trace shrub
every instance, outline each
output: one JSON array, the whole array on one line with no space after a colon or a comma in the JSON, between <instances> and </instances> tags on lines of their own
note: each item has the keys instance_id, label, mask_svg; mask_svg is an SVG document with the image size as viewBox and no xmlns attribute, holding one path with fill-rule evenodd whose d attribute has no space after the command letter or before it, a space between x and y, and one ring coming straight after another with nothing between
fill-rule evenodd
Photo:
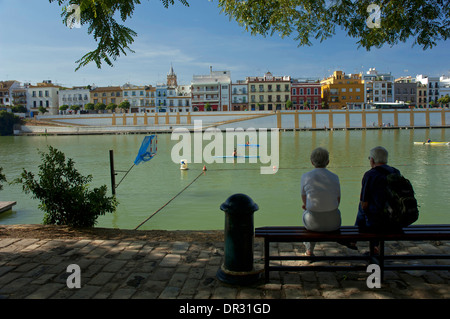
<instances>
[{"instance_id":1,"label":"shrub","mask_svg":"<svg viewBox=\"0 0 450 319\"><path fill-rule=\"evenodd\" d=\"M20 178L16 179L15 183L21 183L25 193L33 193L32 197L41 201L39 208L45 212L43 224L67 225L74 227L92 227L96 224L98 216L103 215L108 212L114 212L118 203L115 197L106 197L107 187L104 185L98 188L91 190L88 189L88 183L92 181L92 175L83 176L75 169L73 160L69 158L67 162L64 154L53 147L49 146L49 153L40 152L43 163L39 167L39 179L35 179L34 174L24 169Z\"/></svg>"},{"instance_id":2,"label":"shrub","mask_svg":"<svg viewBox=\"0 0 450 319\"><path fill-rule=\"evenodd\" d=\"M1 182L6 182L7 180L6 181L6 176L2 174L2 172L3 168L1 166L0 169L0 190L4 189L3 188L3 184L2 186Z\"/></svg>"},{"instance_id":3,"label":"shrub","mask_svg":"<svg viewBox=\"0 0 450 319\"><path fill-rule=\"evenodd\" d=\"M17 116L12 113L3 110L1 111L0 112L0 136L7 135L12 135L13 133L14 124L18 124L21 123L21 119Z\"/></svg>"}]
</instances>

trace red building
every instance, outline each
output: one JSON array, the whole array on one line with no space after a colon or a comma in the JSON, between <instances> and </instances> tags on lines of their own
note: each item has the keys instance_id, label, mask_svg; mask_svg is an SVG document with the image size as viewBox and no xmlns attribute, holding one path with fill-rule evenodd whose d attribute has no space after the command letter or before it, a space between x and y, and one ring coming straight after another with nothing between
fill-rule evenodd
<instances>
[{"instance_id":1,"label":"red building","mask_svg":"<svg viewBox=\"0 0 450 319\"><path fill-rule=\"evenodd\" d=\"M319 81L313 80L300 80L294 79L291 83L291 100L293 104L293 109L322 109L321 89L321 85Z\"/></svg>"}]
</instances>

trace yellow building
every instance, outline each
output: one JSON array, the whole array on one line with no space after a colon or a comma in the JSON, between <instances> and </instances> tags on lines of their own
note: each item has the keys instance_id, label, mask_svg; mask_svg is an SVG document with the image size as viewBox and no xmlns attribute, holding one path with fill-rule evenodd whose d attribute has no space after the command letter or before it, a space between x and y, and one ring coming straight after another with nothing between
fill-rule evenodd
<instances>
[{"instance_id":1,"label":"yellow building","mask_svg":"<svg viewBox=\"0 0 450 319\"><path fill-rule=\"evenodd\" d=\"M363 108L364 104L364 83L361 74L349 74L347 75L341 71L335 71L333 75L321 81L322 100L328 108L332 109L351 108Z\"/></svg>"},{"instance_id":2,"label":"yellow building","mask_svg":"<svg viewBox=\"0 0 450 319\"><path fill-rule=\"evenodd\" d=\"M278 110L284 110L286 107L286 102L290 100L291 80L290 76L273 76L270 72L266 72L263 77L247 77L246 80L248 87L248 98L250 110L267 110L271 111Z\"/></svg>"},{"instance_id":3,"label":"yellow building","mask_svg":"<svg viewBox=\"0 0 450 319\"><path fill-rule=\"evenodd\" d=\"M90 92L90 100L94 105L98 103L102 103L106 105L106 106L111 103L118 105L123 101L122 87L118 86L110 86L108 87L94 87Z\"/></svg>"}]
</instances>

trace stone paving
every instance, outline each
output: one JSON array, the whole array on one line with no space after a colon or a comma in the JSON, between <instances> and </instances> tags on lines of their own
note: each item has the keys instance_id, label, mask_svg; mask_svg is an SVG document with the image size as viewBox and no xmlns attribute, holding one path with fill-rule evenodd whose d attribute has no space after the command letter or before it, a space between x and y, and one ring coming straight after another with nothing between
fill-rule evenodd
<instances>
[{"instance_id":1,"label":"stone paving","mask_svg":"<svg viewBox=\"0 0 450 319\"><path fill-rule=\"evenodd\" d=\"M410 271L386 272L385 281L380 288L368 288L366 282L368 272L272 272L270 282L265 283L263 279L250 286L234 286L223 283L216 278L216 273L224 260L224 242L159 242L131 240L58 239L0 238L0 299L180 299L293 299L302 298L337 299L403 299L416 298L445 299L450 298L450 271ZM421 243L407 242L393 242L387 244L387 249L403 252L450 252L450 242L425 242ZM349 253L348 249L335 243L318 243L315 250L316 255L327 253ZM67 284L72 274L66 267L74 263L80 267L81 288L69 288ZM305 248L302 244L280 243L271 248L279 250L280 254L288 252L303 253ZM256 269L263 269L263 241L255 240L254 256Z\"/></svg>"}]
</instances>

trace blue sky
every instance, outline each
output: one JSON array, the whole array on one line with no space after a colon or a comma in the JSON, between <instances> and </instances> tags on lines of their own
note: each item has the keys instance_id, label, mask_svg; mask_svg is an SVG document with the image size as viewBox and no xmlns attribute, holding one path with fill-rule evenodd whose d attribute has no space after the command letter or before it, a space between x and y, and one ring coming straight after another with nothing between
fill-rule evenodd
<instances>
[{"instance_id":1,"label":"blue sky","mask_svg":"<svg viewBox=\"0 0 450 319\"><path fill-rule=\"evenodd\" d=\"M69 29L63 24L60 16L61 8L55 3L50 3L46 0L0 0L0 26L3 34L0 44L0 80L15 80L34 83L49 80L68 87L72 86L94 84L100 86L121 85L127 82L142 85L164 82L172 62L179 84L190 84L193 74L208 74L210 65L215 70L229 70L233 81L242 80L247 76L262 76L267 70L278 76L289 75L294 78L322 78L331 74L335 69L348 73L366 72L372 66L381 72L390 72L396 77L409 75L426 74L431 76L450 75L450 66L449 62L450 42L441 42L433 49L424 51L418 46L412 47L412 41L395 46L367 51L357 46L356 41L338 30L335 36L321 43L315 41L312 47L298 47L296 42L289 38L252 36L236 23L220 12L216 2L204 0L190 0L190 7L185 7L180 4L165 9L159 0L143 1L136 9L132 19L127 22L128 26L139 34L131 47L135 52L119 58L112 68L105 64L99 70L93 63L75 72L76 61L89 51L97 48L92 36L87 34L87 27Z\"/></svg>"}]
</instances>

